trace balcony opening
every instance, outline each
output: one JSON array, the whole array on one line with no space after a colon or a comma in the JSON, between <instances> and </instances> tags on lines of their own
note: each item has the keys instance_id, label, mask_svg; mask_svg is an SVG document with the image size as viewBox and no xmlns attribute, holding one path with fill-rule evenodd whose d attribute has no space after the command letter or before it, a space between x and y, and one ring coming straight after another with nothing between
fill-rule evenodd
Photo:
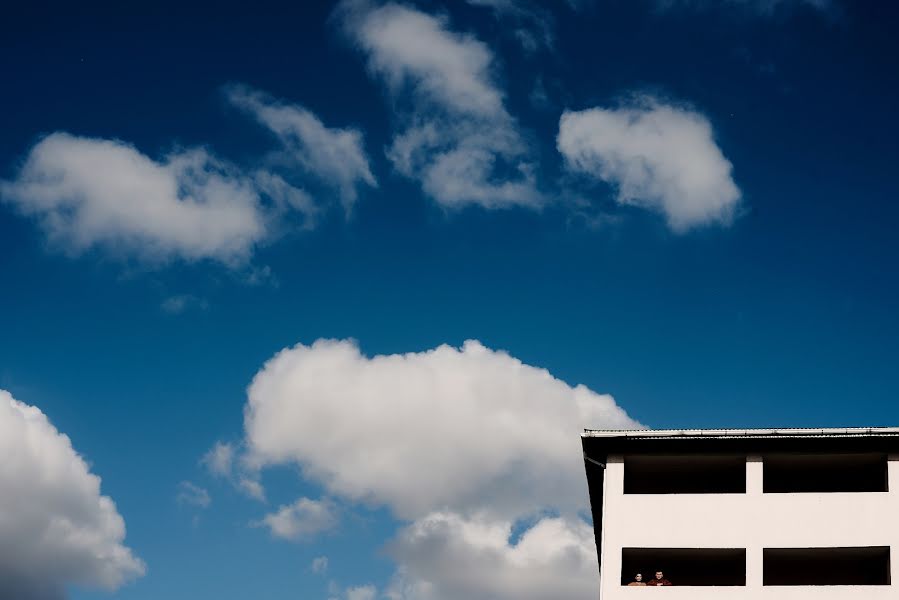
<instances>
[{"instance_id":1,"label":"balcony opening","mask_svg":"<svg viewBox=\"0 0 899 600\"><path fill-rule=\"evenodd\" d=\"M839 492L888 492L887 456L883 454L843 454L809 455L794 454L796 455L772 455L764 457L764 471L763 492L768 493L793 493L814 492L818 493Z\"/></svg>"},{"instance_id":2,"label":"balcony opening","mask_svg":"<svg viewBox=\"0 0 899 600\"><path fill-rule=\"evenodd\" d=\"M763 550L763 585L768 586L827 586L850 585L890 585L890 550L888 546L878 547L804 548L769 548Z\"/></svg>"},{"instance_id":3,"label":"balcony opening","mask_svg":"<svg viewBox=\"0 0 899 600\"><path fill-rule=\"evenodd\" d=\"M746 578L746 550L733 548L622 548L622 562L621 585L627 585L634 580L636 574L640 573L645 581L649 581L657 571L662 571L665 579L669 580L673 586L745 586Z\"/></svg>"},{"instance_id":4,"label":"balcony opening","mask_svg":"<svg viewBox=\"0 0 899 600\"><path fill-rule=\"evenodd\" d=\"M746 457L730 455L675 455L653 456L636 455L624 457L624 494L657 494L746 493Z\"/></svg>"}]
</instances>

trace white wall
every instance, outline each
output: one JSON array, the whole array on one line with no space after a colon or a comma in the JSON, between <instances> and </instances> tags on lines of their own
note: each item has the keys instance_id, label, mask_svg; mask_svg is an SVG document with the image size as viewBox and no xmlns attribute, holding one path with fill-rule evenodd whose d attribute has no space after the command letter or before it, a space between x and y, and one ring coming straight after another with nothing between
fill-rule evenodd
<instances>
[{"instance_id":1,"label":"white wall","mask_svg":"<svg viewBox=\"0 0 899 600\"><path fill-rule=\"evenodd\" d=\"M762 494L762 461L752 456L747 463L747 494L623 494L624 467L622 457L609 457L604 480L601 600L612 600L639 597L640 593L663 594L666 598L699 600L715 598L818 599L899 599L899 492L899 461L889 458L889 492L861 493L842 493ZM762 549L768 547L836 547L891 546L892 586L762 586ZM665 591L645 592L648 588L621 586L621 551L622 547L667 548L747 548L747 587L676 587L652 588Z\"/></svg>"}]
</instances>

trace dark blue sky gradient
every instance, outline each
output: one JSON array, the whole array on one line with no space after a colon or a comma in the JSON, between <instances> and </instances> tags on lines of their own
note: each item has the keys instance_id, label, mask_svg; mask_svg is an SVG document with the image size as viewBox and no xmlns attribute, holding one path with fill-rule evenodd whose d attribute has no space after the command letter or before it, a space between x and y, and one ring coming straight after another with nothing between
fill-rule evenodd
<instances>
[{"instance_id":1,"label":"dark blue sky gradient","mask_svg":"<svg viewBox=\"0 0 899 600\"><path fill-rule=\"evenodd\" d=\"M179 147L201 145L240 165L271 148L267 134L223 102L221 88L242 82L312 110L328 125L360 127L380 188L364 191L349 221L335 209L315 231L288 232L256 253L252 264L271 267L275 283L247 286L242 275L210 263L149 268L94 251L73 258L48 245L33 222L0 203L0 387L44 411L90 461L129 524L128 542L150 565L150 575L120 592L119 598L293 598L312 555L341 553L335 576L356 584L389 576L391 564L372 551L393 529L368 513L316 547L272 543L263 530L242 527L251 502L220 489L202 527L191 528L189 515L172 501L177 481L204 477L196 462L215 440L240 437L245 387L266 359L285 346L322 337L356 338L367 353L409 352L476 338L573 383L611 394L633 417L653 427L896 425L899 421L899 245L896 240L899 150L899 43L895 35L899 4L871 0L841 3L829 15L798 7L764 18L744 11L656 10L650 2L600 0L580 13L555 7L555 50L527 55L484 10L448 4L453 29L473 32L494 50L509 109L534 142L543 189L553 193L567 176L554 146L561 110L612 104L640 92L691 105L708 117L744 197L744 211L733 225L673 234L652 213L616 208L620 221L593 228L563 209L444 212L392 170L383 152L392 137L391 102L330 18L332 3L174 5L157 3L61 6L44 3L4 8L0 22L2 93L0 119L0 177L11 178L25 153L41 136L55 131L125 140L156 159ZM208 300L208 308L171 316L159 309L165 297L188 293ZM286 475L272 502L294 498L302 484ZM528 100L539 74L549 104L536 107ZM592 201L609 208L612 190L596 186Z\"/></svg>"}]
</instances>

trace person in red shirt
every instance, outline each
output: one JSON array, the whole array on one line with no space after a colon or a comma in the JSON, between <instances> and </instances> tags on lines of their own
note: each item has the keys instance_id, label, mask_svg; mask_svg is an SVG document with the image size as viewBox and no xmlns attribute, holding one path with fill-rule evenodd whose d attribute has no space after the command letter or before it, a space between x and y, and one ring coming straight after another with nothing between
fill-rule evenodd
<instances>
[{"instance_id":1,"label":"person in red shirt","mask_svg":"<svg viewBox=\"0 0 899 600\"><path fill-rule=\"evenodd\" d=\"M672 583L664 577L664 573L661 571L655 571L655 577L645 584L648 586L671 586Z\"/></svg>"}]
</instances>

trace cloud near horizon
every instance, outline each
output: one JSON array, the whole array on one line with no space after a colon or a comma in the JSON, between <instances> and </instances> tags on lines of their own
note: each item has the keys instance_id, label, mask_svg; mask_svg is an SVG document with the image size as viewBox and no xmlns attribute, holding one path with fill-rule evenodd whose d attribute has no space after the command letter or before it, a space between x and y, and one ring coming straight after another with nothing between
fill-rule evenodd
<instances>
[{"instance_id":1,"label":"cloud near horizon","mask_svg":"<svg viewBox=\"0 0 899 600\"><path fill-rule=\"evenodd\" d=\"M680 232L706 225L728 225L732 222L742 195L732 177L732 166L716 143L711 125L706 117L695 111L659 102L651 98L643 98L639 102L619 108L595 108L579 111L565 111L561 117L557 145L570 170L615 186L617 203L648 209L662 214L673 231Z\"/></svg>"},{"instance_id":2,"label":"cloud near horizon","mask_svg":"<svg viewBox=\"0 0 899 600\"><path fill-rule=\"evenodd\" d=\"M596 544L592 525L579 520L551 517L544 518L525 531L515 544L511 543L513 523L467 518L451 513L435 513L404 528L387 546L388 552L401 566L384 594L391 600L500 600L556 600L560 598L590 598L598 595Z\"/></svg>"},{"instance_id":3,"label":"cloud near horizon","mask_svg":"<svg viewBox=\"0 0 899 600\"><path fill-rule=\"evenodd\" d=\"M124 545L125 524L113 501L100 493L100 478L91 473L86 462L73 448L68 437L58 431L38 408L17 401L6 391L0 390L0 498L0 598L22 600L63 600L71 586L100 588L113 591L129 581L145 574L145 564Z\"/></svg>"},{"instance_id":4,"label":"cloud near horizon","mask_svg":"<svg viewBox=\"0 0 899 600\"><path fill-rule=\"evenodd\" d=\"M280 352L262 367L249 387L245 416L244 462L260 471L277 466L297 466L307 480L320 484L330 496L372 507L385 506L405 524L387 550L399 565L389 595L406 600L452 600L462 594L475 599L552 598L547 589L592 590L596 585L592 529L578 515L589 505L578 434L586 427L639 428L609 395L598 394L581 385L571 386L542 369L527 365L504 352L492 350L473 340L458 348L444 345L428 351L366 357L352 340L320 340L310 345L298 345ZM532 523L516 542L511 540L513 526L524 521ZM490 563L465 579L474 556Z\"/></svg>"}]
</instances>

